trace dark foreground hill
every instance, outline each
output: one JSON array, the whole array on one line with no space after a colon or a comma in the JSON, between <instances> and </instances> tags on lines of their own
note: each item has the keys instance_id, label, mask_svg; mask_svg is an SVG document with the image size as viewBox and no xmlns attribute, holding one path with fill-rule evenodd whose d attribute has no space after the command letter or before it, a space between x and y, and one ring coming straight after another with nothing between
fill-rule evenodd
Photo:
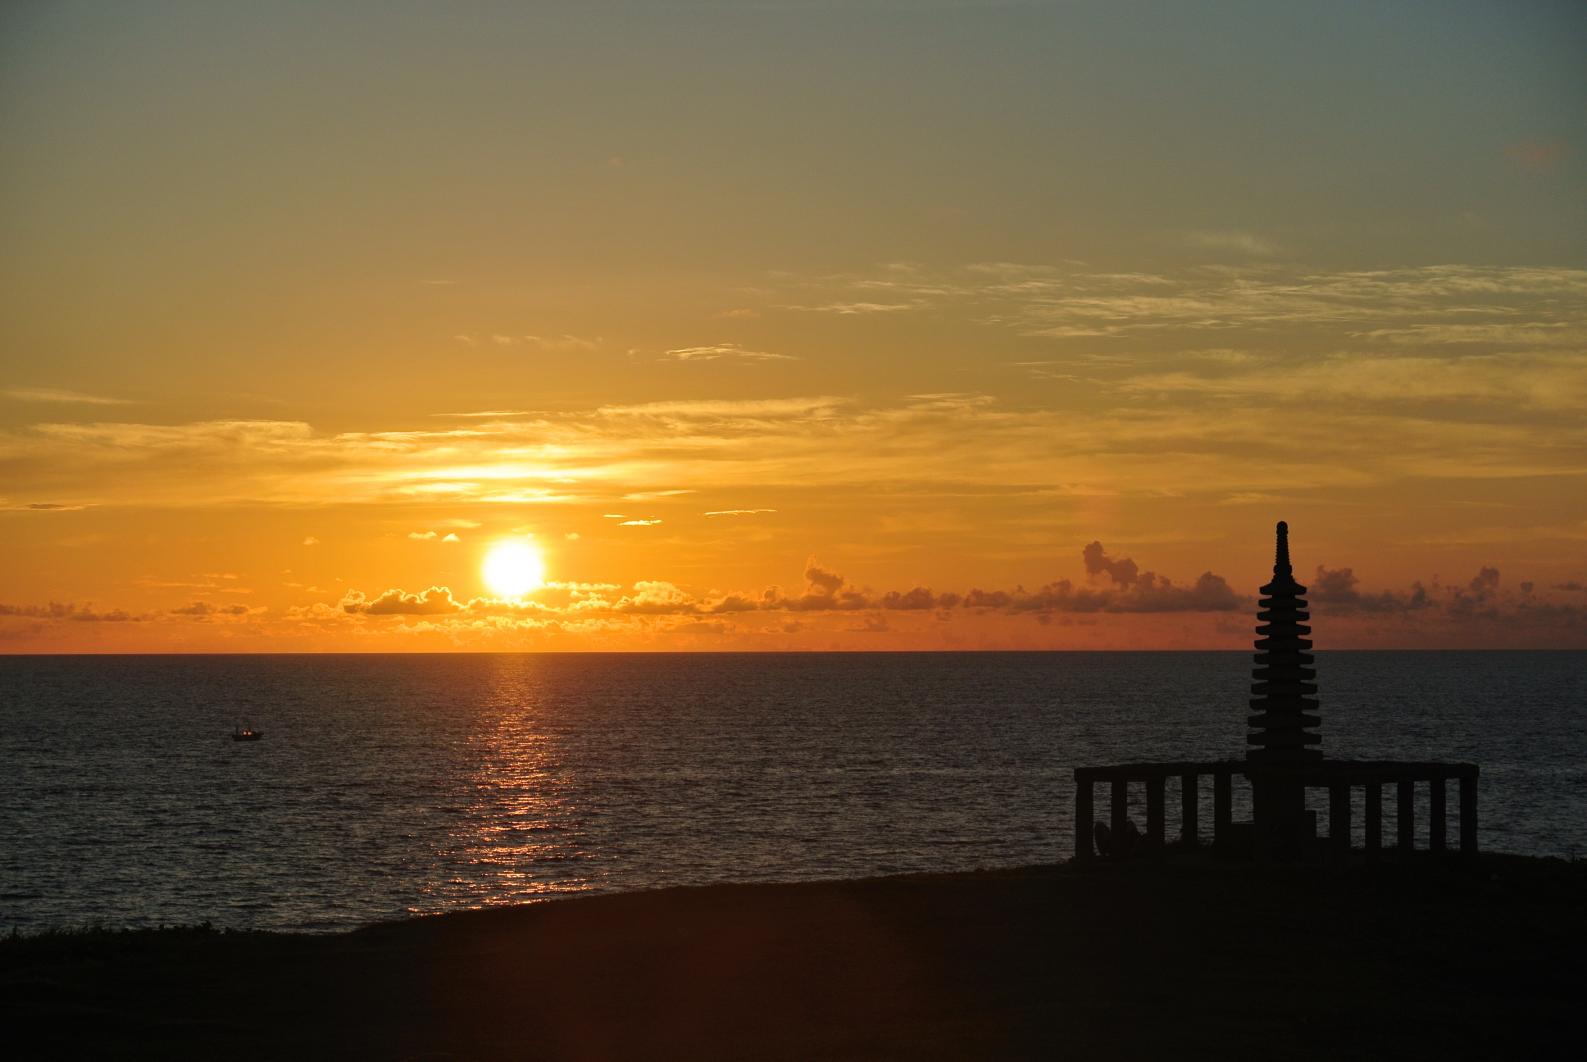
<instances>
[{"instance_id":1,"label":"dark foreground hill","mask_svg":"<svg viewBox=\"0 0 1587 1062\"><path fill-rule=\"evenodd\" d=\"M1098 1058L1356 1058L1543 1057L1581 1046L1580 990L1587 981L1587 865L1487 856L1472 868L1415 864L1341 872L1180 862L799 884L669 889L419 919L329 937L189 931L61 934L0 943L0 1031L30 1057L352 1057L425 1059Z\"/></svg>"}]
</instances>

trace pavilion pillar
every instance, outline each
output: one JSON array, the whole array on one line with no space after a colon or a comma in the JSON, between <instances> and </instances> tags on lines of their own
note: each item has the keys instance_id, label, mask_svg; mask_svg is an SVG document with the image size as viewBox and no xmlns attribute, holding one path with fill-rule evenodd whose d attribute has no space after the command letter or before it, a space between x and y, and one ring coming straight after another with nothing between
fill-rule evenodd
<instances>
[{"instance_id":1,"label":"pavilion pillar","mask_svg":"<svg viewBox=\"0 0 1587 1062\"><path fill-rule=\"evenodd\" d=\"M1402 852L1411 852L1414 848L1414 781L1410 779L1400 779L1397 783L1397 847Z\"/></svg>"},{"instance_id":2,"label":"pavilion pillar","mask_svg":"<svg viewBox=\"0 0 1587 1062\"><path fill-rule=\"evenodd\" d=\"M1463 857L1474 858L1478 853L1477 834L1478 817L1477 806L1478 767L1472 766L1461 773L1459 789L1460 807L1460 848Z\"/></svg>"},{"instance_id":3,"label":"pavilion pillar","mask_svg":"<svg viewBox=\"0 0 1587 1062\"><path fill-rule=\"evenodd\" d=\"M1128 817L1127 811L1128 789L1127 779L1114 777L1111 787L1111 826L1115 847L1120 843L1125 834Z\"/></svg>"},{"instance_id":4,"label":"pavilion pillar","mask_svg":"<svg viewBox=\"0 0 1587 1062\"><path fill-rule=\"evenodd\" d=\"M1075 770L1074 830L1075 860L1084 862L1091 859L1093 852L1093 780L1089 774L1080 770Z\"/></svg>"},{"instance_id":5,"label":"pavilion pillar","mask_svg":"<svg viewBox=\"0 0 1587 1062\"><path fill-rule=\"evenodd\" d=\"M1351 849L1351 788L1347 774L1341 772L1335 776L1330 785L1329 806L1329 841L1334 860L1342 865L1348 862Z\"/></svg>"},{"instance_id":6,"label":"pavilion pillar","mask_svg":"<svg viewBox=\"0 0 1587 1062\"><path fill-rule=\"evenodd\" d=\"M1444 776L1440 775L1430 780L1429 807L1429 847L1432 852L1443 853L1446 847L1446 785Z\"/></svg>"},{"instance_id":7,"label":"pavilion pillar","mask_svg":"<svg viewBox=\"0 0 1587 1062\"><path fill-rule=\"evenodd\" d=\"M1226 845L1230 840L1230 829L1232 818L1232 792L1231 771L1227 768L1220 768L1214 774L1214 845Z\"/></svg>"},{"instance_id":8,"label":"pavilion pillar","mask_svg":"<svg viewBox=\"0 0 1587 1062\"><path fill-rule=\"evenodd\" d=\"M1198 843L1198 775L1194 772L1186 772L1181 775L1181 844L1187 847L1195 847Z\"/></svg>"},{"instance_id":9,"label":"pavilion pillar","mask_svg":"<svg viewBox=\"0 0 1587 1062\"><path fill-rule=\"evenodd\" d=\"M1156 853L1161 854L1165 839L1165 778L1160 774L1155 774L1147 779L1146 786L1147 812L1147 838L1150 848Z\"/></svg>"},{"instance_id":10,"label":"pavilion pillar","mask_svg":"<svg viewBox=\"0 0 1587 1062\"><path fill-rule=\"evenodd\" d=\"M1365 787L1364 823L1366 856L1370 860L1377 860L1381 849L1382 825L1381 784L1375 777Z\"/></svg>"}]
</instances>

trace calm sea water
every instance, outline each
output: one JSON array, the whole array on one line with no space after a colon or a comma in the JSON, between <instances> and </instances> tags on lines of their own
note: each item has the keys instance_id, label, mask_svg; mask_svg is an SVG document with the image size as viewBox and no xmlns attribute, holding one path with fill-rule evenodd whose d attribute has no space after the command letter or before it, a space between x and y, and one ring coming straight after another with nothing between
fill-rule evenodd
<instances>
[{"instance_id":1,"label":"calm sea water","mask_svg":"<svg viewBox=\"0 0 1587 1062\"><path fill-rule=\"evenodd\" d=\"M568 892L725 881L787 880L1054 862L1071 854L1072 767L1131 759L1242 756L1249 655L1236 653L1016 654L552 655L0 658L0 927L211 922L224 926L328 930L414 913L516 902ZM1321 653L1325 749L1335 756L1456 759L1481 763L1481 842L1485 848L1544 855L1587 854L1587 655L1576 653L1383 653ZM229 739L239 721L266 732L256 744Z\"/></svg>"}]
</instances>

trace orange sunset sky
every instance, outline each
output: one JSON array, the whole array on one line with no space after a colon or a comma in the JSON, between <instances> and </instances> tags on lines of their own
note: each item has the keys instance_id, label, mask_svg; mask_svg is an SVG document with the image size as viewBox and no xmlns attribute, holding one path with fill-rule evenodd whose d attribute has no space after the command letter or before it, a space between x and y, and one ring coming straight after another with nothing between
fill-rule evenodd
<instances>
[{"instance_id":1,"label":"orange sunset sky","mask_svg":"<svg viewBox=\"0 0 1587 1062\"><path fill-rule=\"evenodd\" d=\"M0 282L0 652L1236 648L1250 643L1255 590L1270 574L1273 522L1290 521L1297 577L1310 585L1318 647L1587 647L1587 17L1580 5L893 3L465 4L14 3L0 11ZM511 541L545 580L528 591L483 574L490 551Z\"/></svg>"}]
</instances>

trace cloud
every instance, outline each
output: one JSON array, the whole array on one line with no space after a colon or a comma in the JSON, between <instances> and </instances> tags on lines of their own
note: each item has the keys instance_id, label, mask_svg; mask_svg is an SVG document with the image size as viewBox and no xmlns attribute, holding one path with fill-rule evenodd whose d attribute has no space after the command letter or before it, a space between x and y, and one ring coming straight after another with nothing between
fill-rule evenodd
<instances>
[{"instance_id":1,"label":"cloud","mask_svg":"<svg viewBox=\"0 0 1587 1062\"><path fill-rule=\"evenodd\" d=\"M432 417L443 418L470 419L504 419L513 417L534 415L533 411L517 409L497 409L466 412L447 412L430 414Z\"/></svg>"},{"instance_id":2,"label":"cloud","mask_svg":"<svg viewBox=\"0 0 1587 1062\"><path fill-rule=\"evenodd\" d=\"M455 533L448 533L440 540L444 543L459 543L463 540Z\"/></svg>"},{"instance_id":3,"label":"cloud","mask_svg":"<svg viewBox=\"0 0 1587 1062\"><path fill-rule=\"evenodd\" d=\"M1497 618L1500 587L1500 572L1496 567L1483 566L1466 587L1452 588L1446 607L1452 614L1478 616L1490 619Z\"/></svg>"},{"instance_id":4,"label":"cloud","mask_svg":"<svg viewBox=\"0 0 1587 1062\"><path fill-rule=\"evenodd\" d=\"M623 500L634 501L650 501L696 493L693 489L672 489L668 490L631 492L623 495Z\"/></svg>"},{"instance_id":5,"label":"cloud","mask_svg":"<svg viewBox=\"0 0 1587 1062\"><path fill-rule=\"evenodd\" d=\"M947 270L877 268L874 275L799 281L821 291L808 302L888 297L952 310L1039 356L1027 360L1054 379L1015 382L998 356L996 385L1013 387L1010 397L936 402L911 396L794 395L753 399L687 399L532 412L504 405L461 420L368 424L368 430L330 432L292 421L48 424L0 429L0 474L11 497L96 506L281 508L389 503L593 504L667 483L696 482L745 497L788 497L782 488L809 489L816 469L832 505L864 512L874 496L996 490L1013 493L1058 481L1088 496L1194 494L1214 498L1272 493L1276 481L1295 493L1467 476L1525 478L1579 474L1587 427L1587 371L1569 336L1587 333L1587 270L1456 265L1379 271L1309 271L1264 263L1154 274L1101 272L1082 265L986 263ZM1260 426L1269 417L1284 417L1286 437L1272 441ZM1259 446L1271 476L1255 473L1248 458ZM1099 333L1095 342L1063 337Z\"/></svg>"},{"instance_id":6,"label":"cloud","mask_svg":"<svg viewBox=\"0 0 1587 1062\"><path fill-rule=\"evenodd\" d=\"M433 530L427 530L423 532L409 532L406 537L412 540L427 541L438 539L438 533Z\"/></svg>"},{"instance_id":7,"label":"cloud","mask_svg":"<svg viewBox=\"0 0 1587 1062\"><path fill-rule=\"evenodd\" d=\"M94 395L63 389L16 387L7 389L0 393L6 397L18 401L37 403L82 404L104 406L133 404L128 400Z\"/></svg>"},{"instance_id":8,"label":"cloud","mask_svg":"<svg viewBox=\"0 0 1587 1062\"><path fill-rule=\"evenodd\" d=\"M189 605L169 610L171 615L188 617L198 619L204 619L214 616L225 616L238 617L265 611L264 607L252 609L245 605L238 604L219 606L203 601L194 601Z\"/></svg>"},{"instance_id":9,"label":"cloud","mask_svg":"<svg viewBox=\"0 0 1587 1062\"><path fill-rule=\"evenodd\" d=\"M454 340L468 346L487 344L499 347L530 346L545 352L560 353L592 352L600 349L604 342L602 337L587 338L569 334L546 336L530 334L517 335L499 332L478 333L474 332L464 332L453 335Z\"/></svg>"},{"instance_id":10,"label":"cloud","mask_svg":"<svg viewBox=\"0 0 1587 1062\"><path fill-rule=\"evenodd\" d=\"M811 556L804 567L805 586L797 595L789 595L773 585L757 593L740 591L699 597L667 580L638 581L625 594L612 584L551 583L525 598L505 601L485 597L459 603L445 587L433 587L416 595L394 588L371 600L359 591L348 591L339 606L348 615L517 617L746 615L751 613L936 612L940 618L955 610L990 611L1012 615L1070 612L1082 613L1219 612L1251 604L1232 592L1224 579L1209 572L1185 586L1147 571L1107 589L1079 588L1063 579L1036 590L936 592L925 586L878 593L852 584L841 574ZM1133 562L1110 560L1099 547L1085 556L1114 565L1113 571L1126 572Z\"/></svg>"},{"instance_id":11,"label":"cloud","mask_svg":"<svg viewBox=\"0 0 1587 1062\"><path fill-rule=\"evenodd\" d=\"M433 586L417 594L412 594L396 589L389 589L371 601L359 591L349 591L339 602L340 609L349 614L364 614L376 616L446 615L462 611L464 606L454 600L449 587Z\"/></svg>"},{"instance_id":12,"label":"cloud","mask_svg":"<svg viewBox=\"0 0 1587 1062\"><path fill-rule=\"evenodd\" d=\"M1525 169L1537 172L1548 172L1557 168L1566 154L1566 146L1563 140L1555 138L1548 140L1525 139L1506 146L1504 150L1506 156L1513 162Z\"/></svg>"},{"instance_id":13,"label":"cloud","mask_svg":"<svg viewBox=\"0 0 1587 1062\"><path fill-rule=\"evenodd\" d=\"M927 588L918 586L906 592L889 591L876 602L881 608L894 610L924 610L947 606L941 606L938 596Z\"/></svg>"},{"instance_id":14,"label":"cloud","mask_svg":"<svg viewBox=\"0 0 1587 1062\"><path fill-rule=\"evenodd\" d=\"M564 539L568 541L578 541L581 537L580 533L576 531L565 532Z\"/></svg>"},{"instance_id":15,"label":"cloud","mask_svg":"<svg viewBox=\"0 0 1587 1062\"><path fill-rule=\"evenodd\" d=\"M301 544L306 547L310 547L319 545L320 541L317 537L310 535L303 539Z\"/></svg>"},{"instance_id":16,"label":"cloud","mask_svg":"<svg viewBox=\"0 0 1587 1062\"><path fill-rule=\"evenodd\" d=\"M1576 346L1587 344L1587 326L1564 322L1531 321L1523 322L1504 322L1411 324L1393 328L1382 328L1349 333L1354 337L1410 346L1462 345L1481 344L1527 347L1558 346Z\"/></svg>"},{"instance_id":17,"label":"cloud","mask_svg":"<svg viewBox=\"0 0 1587 1062\"><path fill-rule=\"evenodd\" d=\"M1020 587L1011 592L973 589L963 597L962 607L1017 613L1028 612L1039 614L1060 612L1093 613L1225 612L1243 608L1249 603L1233 591L1223 577L1205 571L1192 585L1181 585L1148 571L1143 573L1129 588L1096 589L1078 588L1068 580L1062 579L1030 592Z\"/></svg>"},{"instance_id":18,"label":"cloud","mask_svg":"<svg viewBox=\"0 0 1587 1062\"><path fill-rule=\"evenodd\" d=\"M1139 578L1139 570L1137 564L1129 558L1115 560L1108 557L1101 541L1093 541L1085 547L1082 553L1085 569L1088 575L1106 574L1117 585L1126 587L1135 585Z\"/></svg>"},{"instance_id":19,"label":"cloud","mask_svg":"<svg viewBox=\"0 0 1587 1062\"><path fill-rule=\"evenodd\" d=\"M621 613L659 615L694 614L699 611L699 605L690 596L670 582L660 581L641 581L634 584L633 593L622 597L614 607L614 611Z\"/></svg>"},{"instance_id":20,"label":"cloud","mask_svg":"<svg viewBox=\"0 0 1587 1062\"><path fill-rule=\"evenodd\" d=\"M885 303L866 301L849 301L807 306L792 306L787 308L812 312L829 313L847 316L896 313L917 308L917 303Z\"/></svg>"},{"instance_id":21,"label":"cloud","mask_svg":"<svg viewBox=\"0 0 1587 1062\"><path fill-rule=\"evenodd\" d=\"M0 603L0 617L23 617L74 622L140 622L147 617L118 609L107 611L96 611L91 604L80 606L74 603L52 602L46 605L11 605Z\"/></svg>"},{"instance_id":22,"label":"cloud","mask_svg":"<svg viewBox=\"0 0 1587 1062\"><path fill-rule=\"evenodd\" d=\"M685 361L710 361L723 359L747 361L791 361L800 359L789 355L746 349L735 343L719 343L710 345L687 347L668 350L660 360Z\"/></svg>"},{"instance_id":23,"label":"cloud","mask_svg":"<svg viewBox=\"0 0 1587 1062\"><path fill-rule=\"evenodd\" d=\"M1433 607L1435 603L1422 583L1416 583L1409 592L1400 594L1387 590L1366 595L1358 589L1358 579L1351 568L1329 569L1319 564L1308 588L1308 600L1319 612L1334 613L1364 612L1377 613L1393 613L1416 612Z\"/></svg>"},{"instance_id":24,"label":"cloud","mask_svg":"<svg viewBox=\"0 0 1587 1062\"><path fill-rule=\"evenodd\" d=\"M1216 332L1232 337L1244 331L1274 329L1333 331L1370 322L1374 328L1395 328L1413 324L1478 323L1474 316L1500 321L1531 311L1535 320L1582 320L1585 271L1563 267L1490 267L1455 264L1372 271L1304 271L1261 263L1243 266L1209 266L1168 274L1114 273L1050 266L1006 266L1001 270L973 267L929 281L930 299L961 304L987 321L1029 336L1061 338L1177 335L1183 343L1197 342L1196 333ZM1205 234L1214 244L1245 253L1277 249L1250 234Z\"/></svg>"},{"instance_id":25,"label":"cloud","mask_svg":"<svg viewBox=\"0 0 1587 1062\"><path fill-rule=\"evenodd\" d=\"M860 589L849 585L843 576L824 567L812 556L807 560L804 572L806 587L797 598L785 598L778 587L767 588L761 595L761 609L800 611L852 611L872 607L872 600Z\"/></svg>"},{"instance_id":26,"label":"cloud","mask_svg":"<svg viewBox=\"0 0 1587 1062\"><path fill-rule=\"evenodd\" d=\"M663 523L663 519L655 518L647 519L629 519L621 521L619 526L654 526Z\"/></svg>"},{"instance_id":27,"label":"cloud","mask_svg":"<svg viewBox=\"0 0 1587 1062\"><path fill-rule=\"evenodd\" d=\"M1233 251L1250 256L1267 257L1279 253L1280 248L1269 239L1249 232L1230 230L1205 230L1188 233L1187 241L1194 246L1207 249Z\"/></svg>"},{"instance_id":28,"label":"cloud","mask_svg":"<svg viewBox=\"0 0 1587 1062\"><path fill-rule=\"evenodd\" d=\"M811 588L811 592L830 596L838 591L844 584L844 577L824 569L820 566L813 556L807 563L805 577Z\"/></svg>"},{"instance_id":29,"label":"cloud","mask_svg":"<svg viewBox=\"0 0 1587 1062\"><path fill-rule=\"evenodd\" d=\"M1579 356L1562 352L1477 355L1457 358L1368 355L1349 353L1332 354L1297 364L1260 364L1229 371L1220 367L1135 375L1120 379L1113 385L1123 393L1144 395L1199 395L1231 399L1268 397L1297 401L1370 403L1381 406L1443 402L1470 402L1503 407L1587 411L1587 372Z\"/></svg>"},{"instance_id":30,"label":"cloud","mask_svg":"<svg viewBox=\"0 0 1587 1062\"><path fill-rule=\"evenodd\" d=\"M775 420L831 416L840 408L851 403L849 399L832 396L734 400L673 400L624 405L601 406L595 411L598 416L610 419L650 418L671 421L737 422L760 423Z\"/></svg>"},{"instance_id":31,"label":"cloud","mask_svg":"<svg viewBox=\"0 0 1587 1062\"><path fill-rule=\"evenodd\" d=\"M731 633L732 628L728 624L718 621L692 620L673 624L662 629L662 633L671 634L679 634L721 636Z\"/></svg>"},{"instance_id":32,"label":"cloud","mask_svg":"<svg viewBox=\"0 0 1587 1062\"><path fill-rule=\"evenodd\" d=\"M761 600L740 594L728 594L711 603L706 607L706 611L715 614L746 612L758 611L762 606Z\"/></svg>"},{"instance_id":33,"label":"cloud","mask_svg":"<svg viewBox=\"0 0 1587 1062\"><path fill-rule=\"evenodd\" d=\"M1455 632L1458 637L1493 640L1524 631L1543 638L1578 635L1587 630L1587 608L1578 603L1546 600L1537 595L1535 583L1520 580L1514 593L1504 589L1499 568L1486 564L1466 583L1452 586L1414 582L1408 591L1362 592L1351 568L1329 569L1320 565L1307 594L1317 616L1346 616L1356 613L1385 618L1400 617L1401 622L1415 622L1428 630ZM1573 584L1556 584L1553 589L1569 591Z\"/></svg>"},{"instance_id":34,"label":"cloud","mask_svg":"<svg viewBox=\"0 0 1587 1062\"><path fill-rule=\"evenodd\" d=\"M775 513L779 510L772 508L754 508L752 509L733 509L710 511L703 513L707 517L742 516Z\"/></svg>"}]
</instances>

